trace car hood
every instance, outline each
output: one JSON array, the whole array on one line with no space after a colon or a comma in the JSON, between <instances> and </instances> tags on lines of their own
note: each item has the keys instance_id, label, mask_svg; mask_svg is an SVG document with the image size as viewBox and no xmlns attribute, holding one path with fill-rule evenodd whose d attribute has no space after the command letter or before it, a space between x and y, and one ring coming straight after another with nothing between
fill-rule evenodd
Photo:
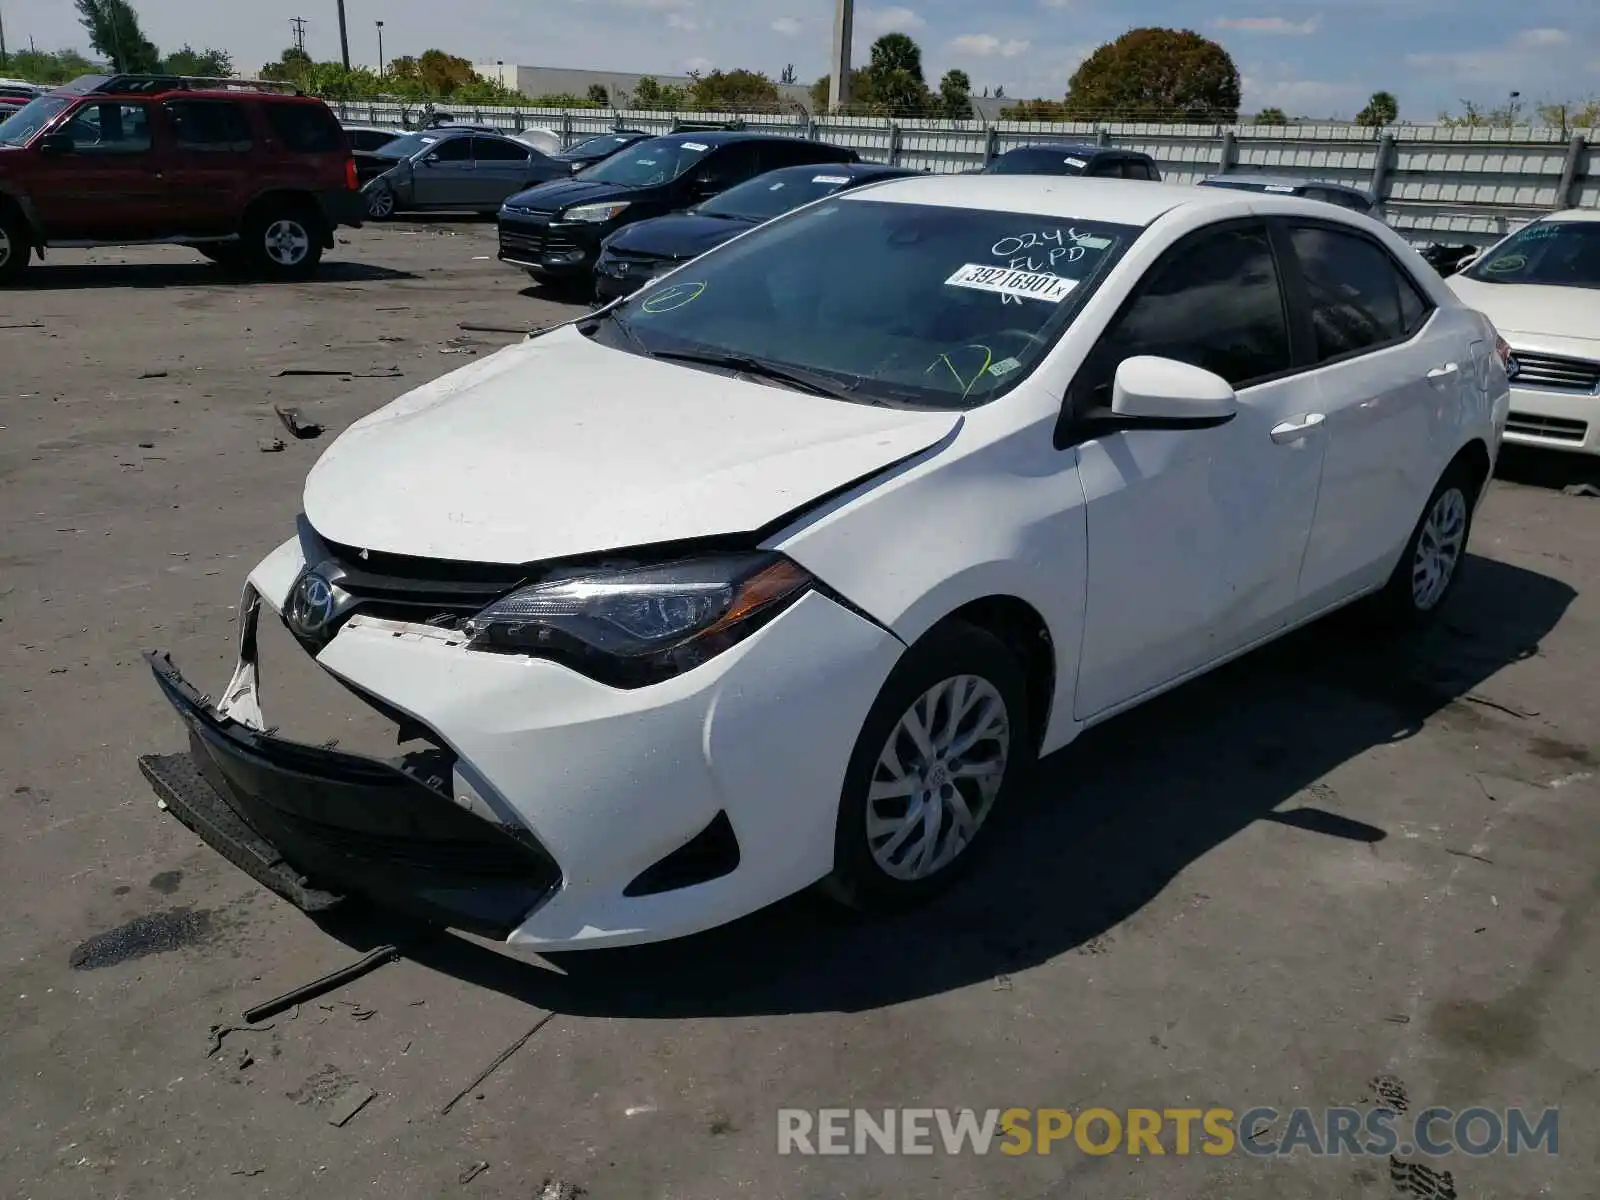
<instances>
[{"instance_id":1,"label":"car hood","mask_svg":"<svg viewBox=\"0 0 1600 1200\"><path fill-rule=\"evenodd\" d=\"M416 390L357 422L333 443L311 471L304 490L305 516L323 537L351 547L422 557L496 563L523 563L695 538L754 532L817 499L941 442L962 424L958 413L893 409L833 400L644 357L599 345L568 326L514 345Z\"/></svg>"},{"instance_id":2,"label":"car hood","mask_svg":"<svg viewBox=\"0 0 1600 1200\"><path fill-rule=\"evenodd\" d=\"M752 228L757 223L743 220L686 214L671 214L629 225L618 231L607 243L608 248L648 255L685 259L695 257Z\"/></svg>"},{"instance_id":3,"label":"car hood","mask_svg":"<svg viewBox=\"0 0 1600 1200\"><path fill-rule=\"evenodd\" d=\"M1457 275L1447 278L1446 283L1464 303L1486 315L1502 334L1516 333L1557 340L1600 342L1600 289L1522 284L1490 284Z\"/></svg>"},{"instance_id":4,"label":"car hood","mask_svg":"<svg viewBox=\"0 0 1600 1200\"><path fill-rule=\"evenodd\" d=\"M550 181L512 196L505 204L509 206L526 208L541 212L557 212L579 204L608 202L628 199L639 194L640 190L610 183L564 178Z\"/></svg>"}]
</instances>

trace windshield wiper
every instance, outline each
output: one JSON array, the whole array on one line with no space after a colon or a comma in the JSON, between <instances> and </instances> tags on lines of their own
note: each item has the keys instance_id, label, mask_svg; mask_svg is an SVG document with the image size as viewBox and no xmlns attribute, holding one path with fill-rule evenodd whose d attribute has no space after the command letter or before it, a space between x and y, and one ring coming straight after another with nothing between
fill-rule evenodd
<instances>
[{"instance_id":1,"label":"windshield wiper","mask_svg":"<svg viewBox=\"0 0 1600 1200\"><path fill-rule=\"evenodd\" d=\"M659 359L726 368L750 376L782 383L801 391L820 396L855 401L862 399L855 392L856 384L844 385L818 373L779 365L757 357L716 351L656 350L650 356Z\"/></svg>"}]
</instances>

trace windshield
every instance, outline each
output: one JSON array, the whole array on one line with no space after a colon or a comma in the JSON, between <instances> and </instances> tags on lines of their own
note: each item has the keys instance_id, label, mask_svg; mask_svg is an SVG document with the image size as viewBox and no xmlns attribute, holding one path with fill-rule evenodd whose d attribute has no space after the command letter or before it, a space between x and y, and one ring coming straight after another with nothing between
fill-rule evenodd
<instances>
[{"instance_id":1,"label":"windshield","mask_svg":"<svg viewBox=\"0 0 1600 1200\"><path fill-rule=\"evenodd\" d=\"M675 138L652 138L639 143L587 169L583 177L586 181L612 183L632 187L642 187L665 183L678 178L701 160L710 148L707 144L692 140L681 141Z\"/></svg>"},{"instance_id":2,"label":"windshield","mask_svg":"<svg viewBox=\"0 0 1600 1200\"><path fill-rule=\"evenodd\" d=\"M435 133L423 133L419 132L401 136L381 146L375 153L386 157L397 158L409 158L439 140L439 135Z\"/></svg>"},{"instance_id":3,"label":"windshield","mask_svg":"<svg viewBox=\"0 0 1600 1200\"><path fill-rule=\"evenodd\" d=\"M620 147L638 139L634 136L609 134L589 138L570 147L562 153L567 156L580 157L610 153Z\"/></svg>"},{"instance_id":4,"label":"windshield","mask_svg":"<svg viewBox=\"0 0 1600 1200\"><path fill-rule=\"evenodd\" d=\"M592 329L608 345L638 353L726 355L827 377L864 401L965 409L989 401L1027 376L1141 229L1045 216L839 198L763 225L627 299Z\"/></svg>"},{"instance_id":5,"label":"windshield","mask_svg":"<svg viewBox=\"0 0 1600 1200\"><path fill-rule=\"evenodd\" d=\"M1486 253L1484 257L1461 274L1482 282L1600 288L1600 221L1542 221L1528 226Z\"/></svg>"},{"instance_id":6,"label":"windshield","mask_svg":"<svg viewBox=\"0 0 1600 1200\"><path fill-rule=\"evenodd\" d=\"M0 124L0 144L19 146L24 144L67 106L71 100L46 96L31 101Z\"/></svg>"},{"instance_id":7,"label":"windshield","mask_svg":"<svg viewBox=\"0 0 1600 1200\"><path fill-rule=\"evenodd\" d=\"M755 221L765 221L838 190L851 182L851 177L842 171L830 170L825 164L774 171L735 187L697 206L693 211L703 215L727 217Z\"/></svg>"},{"instance_id":8,"label":"windshield","mask_svg":"<svg viewBox=\"0 0 1600 1200\"><path fill-rule=\"evenodd\" d=\"M999 175L1031 175L1046 174L1069 175L1081 174L1088 165L1088 159L1074 147L1065 147L1060 150L1033 148L1014 150L1001 155L992 161L987 173Z\"/></svg>"}]
</instances>

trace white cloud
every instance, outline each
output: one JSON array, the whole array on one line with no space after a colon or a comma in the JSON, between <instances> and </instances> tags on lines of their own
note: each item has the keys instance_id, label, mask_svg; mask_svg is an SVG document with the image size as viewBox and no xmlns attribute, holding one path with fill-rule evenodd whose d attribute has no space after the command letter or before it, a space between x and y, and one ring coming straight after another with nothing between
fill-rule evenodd
<instances>
[{"instance_id":1,"label":"white cloud","mask_svg":"<svg viewBox=\"0 0 1600 1200\"><path fill-rule=\"evenodd\" d=\"M991 57L1014 58L1026 52L1031 44L1027 40L1015 39L1003 40L991 34L967 34L953 38L949 44L951 51L956 54L987 58Z\"/></svg>"},{"instance_id":2,"label":"white cloud","mask_svg":"<svg viewBox=\"0 0 1600 1200\"><path fill-rule=\"evenodd\" d=\"M1564 30L1552 28L1536 28L1521 31L1514 38L1514 44L1520 48L1530 49L1545 48L1564 45L1570 41L1570 35Z\"/></svg>"},{"instance_id":3,"label":"white cloud","mask_svg":"<svg viewBox=\"0 0 1600 1200\"><path fill-rule=\"evenodd\" d=\"M694 31L700 28L700 22L694 18L685 15L681 12L673 11L667 15L667 24L669 28L685 31Z\"/></svg>"},{"instance_id":4,"label":"white cloud","mask_svg":"<svg viewBox=\"0 0 1600 1200\"><path fill-rule=\"evenodd\" d=\"M1366 89L1350 83L1295 79L1265 79L1246 74L1241 79L1241 113L1253 113L1265 108L1274 107L1282 109L1291 117L1326 118L1351 113L1364 102Z\"/></svg>"},{"instance_id":5,"label":"white cloud","mask_svg":"<svg viewBox=\"0 0 1600 1200\"><path fill-rule=\"evenodd\" d=\"M883 9L863 8L855 14L855 31L875 38L889 32L906 32L924 28L927 22L917 13L909 8L897 6Z\"/></svg>"},{"instance_id":6,"label":"white cloud","mask_svg":"<svg viewBox=\"0 0 1600 1200\"><path fill-rule=\"evenodd\" d=\"M1242 32L1274 35L1307 36L1315 33L1320 26L1321 16L1315 16L1296 22L1280 16L1265 17L1219 18L1213 22L1218 27Z\"/></svg>"},{"instance_id":7,"label":"white cloud","mask_svg":"<svg viewBox=\"0 0 1600 1200\"><path fill-rule=\"evenodd\" d=\"M1038 0L1039 7L1046 9L1060 10L1070 8L1075 6L1077 0Z\"/></svg>"},{"instance_id":8,"label":"white cloud","mask_svg":"<svg viewBox=\"0 0 1600 1200\"><path fill-rule=\"evenodd\" d=\"M771 22L770 29L784 36L789 37L798 35L801 29L800 22L794 18L785 16L778 18Z\"/></svg>"}]
</instances>

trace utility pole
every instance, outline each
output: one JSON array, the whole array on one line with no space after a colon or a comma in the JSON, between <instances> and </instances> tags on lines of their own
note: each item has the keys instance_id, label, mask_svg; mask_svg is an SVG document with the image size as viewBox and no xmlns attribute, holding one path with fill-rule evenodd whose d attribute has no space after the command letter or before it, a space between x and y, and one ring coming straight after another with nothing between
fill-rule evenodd
<instances>
[{"instance_id":1,"label":"utility pole","mask_svg":"<svg viewBox=\"0 0 1600 1200\"><path fill-rule=\"evenodd\" d=\"M850 103L851 48L854 0L836 0L836 8L831 63L829 98L829 110L841 110Z\"/></svg>"},{"instance_id":2,"label":"utility pole","mask_svg":"<svg viewBox=\"0 0 1600 1200\"><path fill-rule=\"evenodd\" d=\"M379 72L380 78L384 78L386 74L383 41L383 37L384 21L378 19L375 23L377 32L377 37L379 60Z\"/></svg>"},{"instance_id":3,"label":"utility pole","mask_svg":"<svg viewBox=\"0 0 1600 1200\"><path fill-rule=\"evenodd\" d=\"M337 0L337 7L342 59L343 66L346 72L350 72L351 64L346 16L345 0Z\"/></svg>"},{"instance_id":4,"label":"utility pole","mask_svg":"<svg viewBox=\"0 0 1600 1200\"><path fill-rule=\"evenodd\" d=\"M305 43L305 32L307 21L304 17L292 17L289 22L294 30L294 42L297 52L302 55L306 54Z\"/></svg>"},{"instance_id":5,"label":"utility pole","mask_svg":"<svg viewBox=\"0 0 1600 1200\"><path fill-rule=\"evenodd\" d=\"M5 39L3 11L0 11L0 70L5 69L8 65L8 57Z\"/></svg>"}]
</instances>

